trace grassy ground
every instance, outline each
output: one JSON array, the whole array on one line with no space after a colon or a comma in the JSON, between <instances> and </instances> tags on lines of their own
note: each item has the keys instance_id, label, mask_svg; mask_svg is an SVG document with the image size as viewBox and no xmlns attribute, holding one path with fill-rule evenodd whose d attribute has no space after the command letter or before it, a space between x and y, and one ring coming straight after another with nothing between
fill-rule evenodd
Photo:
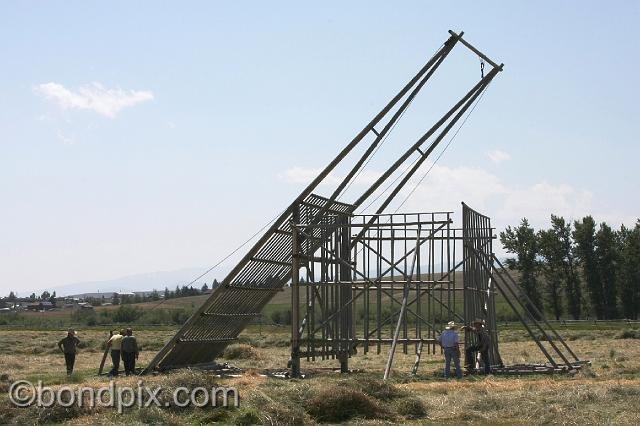
<instances>
[{"instance_id":1,"label":"grassy ground","mask_svg":"<svg viewBox=\"0 0 640 426\"><path fill-rule=\"evenodd\" d=\"M60 422L75 424L108 424L124 422L136 424L200 424L214 422L241 424L261 423L274 424L299 424L319 422L344 422L373 424L393 422L408 422L419 424L501 423L506 424L640 424L640 340L631 338L621 339L624 325L609 325L605 328L581 325L562 330L574 350L581 358L592 360L592 364L573 377L564 376L488 377L477 376L448 381L441 379L442 358L439 353L424 355L418 377L412 377L410 373L414 358L411 346L407 354L397 353L391 383L380 381L388 347L383 347L383 354L359 353L351 359L350 367L359 371L343 376L330 369L338 366L335 360L303 362L302 368L309 375L300 381L270 378L263 375L264 369L285 368L288 357L288 327L252 327L241 335L240 341L226 352L227 362L246 370L240 378L217 378L206 372L184 370L144 377L145 385L163 387L167 392L178 386L234 386L240 391L241 403L240 409L208 408L132 408L119 415L113 408L16 408L11 405L5 392L14 379L43 380L45 385L79 384L96 387L106 386L108 378L96 376L106 334L106 330L78 330L83 343L77 362L76 374L68 378L64 373L64 361L55 344L64 335L63 331L0 330L0 423L26 424ZM501 331L501 353L506 363L542 362L543 358L533 343L528 342L524 331L514 328ZM145 364L172 334L173 329L159 330L140 330L136 333L143 347L139 362ZM134 385L138 378L118 378L118 385ZM627 337L640 337L640 333L625 333Z\"/></svg>"}]
</instances>

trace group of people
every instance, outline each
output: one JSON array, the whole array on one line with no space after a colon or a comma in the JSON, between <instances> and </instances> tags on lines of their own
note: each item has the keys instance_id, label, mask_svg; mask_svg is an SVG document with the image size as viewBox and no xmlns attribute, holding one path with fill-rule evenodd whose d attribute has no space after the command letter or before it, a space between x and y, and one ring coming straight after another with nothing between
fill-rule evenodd
<instances>
[{"instance_id":1,"label":"group of people","mask_svg":"<svg viewBox=\"0 0 640 426\"><path fill-rule=\"evenodd\" d=\"M138 344L131 328L127 328L126 330L112 332L112 335L107 343L107 350L110 350L113 367L109 373L109 377L113 377L119 375L119 370L120 360L122 359L124 366L124 371L127 376L135 373L135 364L139 354Z\"/></svg>"},{"instance_id":2,"label":"group of people","mask_svg":"<svg viewBox=\"0 0 640 426\"><path fill-rule=\"evenodd\" d=\"M491 370L490 352L491 344L490 337L484 325L484 321L480 319L476 319L471 326L463 326L461 330L468 330L474 333L476 343L465 348L465 367L468 372L475 371L475 359L474 354L479 353L484 366L483 371L486 374L490 374ZM439 338L440 345L443 349L445 360L444 378L450 378L451 362L453 361L455 368L457 378L462 378L463 374L460 363L461 356L459 338L455 322L451 321L447 325Z\"/></svg>"},{"instance_id":3,"label":"group of people","mask_svg":"<svg viewBox=\"0 0 640 426\"><path fill-rule=\"evenodd\" d=\"M137 341L131 328L127 328L126 330L112 331L109 339L106 344L106 350L110 351L113 366L109 373L110 378L119 375L120 359L124 365L124 371L127 376L135 373L135 364L139 354L139 349ZM67 375L72 375L76 356L80 342L75 329L69 329L66 336L58 342L58 347L64 353Z\"/></svg>"}]
</instances>

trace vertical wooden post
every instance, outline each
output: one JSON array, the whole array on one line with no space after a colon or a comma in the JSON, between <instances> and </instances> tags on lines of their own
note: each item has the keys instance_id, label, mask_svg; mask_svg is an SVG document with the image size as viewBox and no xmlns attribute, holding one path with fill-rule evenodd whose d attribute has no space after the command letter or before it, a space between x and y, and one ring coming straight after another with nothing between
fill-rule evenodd
<instances>
[{"instance_id":1,"label":"vertical wooden post","mask_svg":"<svg viewBox=\"0 0 640 426\"><path fill-rule=\"evenodd\" d=\"M351 347L351 340L353 324L352 307L351 301L352 293L352 286L345 283L352 281L352 275L350 266L351 260L350 235L350 229L347 216L341 215L338 219L340 227L336 232L338 236L338 252L341 260L343 261L338 268L338 282L339 301L338 308L340 311L340 317L339 350L338 357L340 364L340 369L341 373L349 373L349 359Z\"/></svg>"},{"instance_id":2,"label":"vertical wooden post","mask_svg":"<svg viewBox=\"0 0 640 426\"><path fill-rule=\"evenodd\" d=\"M299 272L300 268L299 261L299 239L298 230L295 224L291 222L292 240L292 268L291 291L291 330L292 334L291 345L291 377L300 377L300 335L299 312Z\"/></svg>"}]
</instances>

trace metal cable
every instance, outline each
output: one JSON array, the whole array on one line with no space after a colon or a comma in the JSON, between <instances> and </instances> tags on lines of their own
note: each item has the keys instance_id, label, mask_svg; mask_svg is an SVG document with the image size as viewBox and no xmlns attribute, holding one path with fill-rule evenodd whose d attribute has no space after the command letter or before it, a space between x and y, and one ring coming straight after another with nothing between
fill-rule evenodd
<instances>
[{"instance_id":1,"label":"metal cable","mask_svg":"<svg viewBox=\"0 0 640 426\"><path fill-rule=\"evenodd\" d=\"M386 141L395 128L411 105L415 97L408 102L406 107L401 113L375 149L366 161L360 168L356 174L346 187L341 191L337 198L338 201L340 201L342 197L357 179L377 153L378 151ZM442 44L436 52L431 57L428 62L432 60L435 57L445 44Z\"/></svg>"},{"instance_id":2,"label":"metal cable","mask_svg":"<svg viewBox=\"0 0 640 426\"><path fill-rule=\"evenodd\" d=\"M490 83L485 86L480 95L456 131L449 140L443 149L438 155L433 163L407 195L397 208L394 211L396 214L400 208L405 204L408 199L415 191L421 184L448 148L451 144L467 121L470 116L473 112L482 99L486 91L490 84Z\"/></svg>"},{"instance_id":3,"label":"metal cable","mask_svg":"<svg viewBox=\"0 0 640 426\"><path fill-rule=\"evenodd\" d=\"M411 162L396 178L385 187L383 191L379 194L365 207L362 210L359 214L363 214L382 196L406 173L407 173L412 166L419 160L419 156Z\"/></svg>"},{"instance_id":4,"label":"metal cable","mask_svg":"<svg viewBox=\"0 0 640 426\"><path fill-rule=\"evenodd\" d=\"M209 268L203 273L194 279L189 282L186 286L189 287L206 275L218 267L251 241L258 235L268 227L273 224L277 218L285 212L283 210L257 231L248 239L215 264ZM165 302L168 299L164 299L149 309L153 310Z\"/></svg>"},{"instance_id":5,"label":"metal cable","mask_svg":"<svg viewBox=\"0 0 640 426\"><path fill-rule=\"evenodd\" d=\"M412 98L408 103L405 109L401 113L388 131L380 142L380 144L375 148L373 152L366 161L360 168L356 174L346 187L343 189L337 198L339 202L340 199L357 179L367 166L370 162L375 156L378 151L386 141L395 128L411 105L411 104L415 98Z\"/></svg>"}]
</instances>

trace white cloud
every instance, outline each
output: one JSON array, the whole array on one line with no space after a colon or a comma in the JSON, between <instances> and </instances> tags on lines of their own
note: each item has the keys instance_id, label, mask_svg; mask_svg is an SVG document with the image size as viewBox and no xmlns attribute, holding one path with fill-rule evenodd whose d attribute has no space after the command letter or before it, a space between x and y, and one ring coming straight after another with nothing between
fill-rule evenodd
<instances>
[{"instance_id":1,"label":"white cloud","mask_svg":"<svg viewBox=\"0 0 640 426\"><path fill-rule=\"evenodd\" d=\"M497 149L487 153L487 155L491 161L497 164L510 159L510 154L498 149Z\"/></svg>"},{"instance_id":2,"label":"white cloud","mask_svg":"<svg viewBox=\"0 0 640 426\"><path fill-rule=\"evenodd\" d=\"M278 174L278 178L288 183L303 184L307 184L312 181L314 177L320 173L321 169L309 169L297 166L288 169L283 172Z\"/></svg>"},{"instance_id":3,"label":"white cloud","mask_svg":"<svg viewBox=\"0 0 640 426\"><path fill-rule=\"evenodd\" d=\"M71 145L75 143L76 142L75 137L66 135L59 130L56 132L56 136L60 142L67 145Z\"/></svg>"},{"instance_id":4,"label":"white cloud","mask_svg":"<svg viewBox=\"0 0 640 426\"><path fill-rule=\"evenodd\" d=\"M464 167L451 168L444 166L435 165L422 183L415 191L407 202L407 206L413 206L412 211L458 210L460 201L463 201L479 210L486 208L497 198L503 198L510 190L498 177L480 168ZM415 186L418 181L414 179L408 183L402 195L402 200ZM424 165L427 169L431 165Z\"/></svg>"},{"instance_id":5,"label":"white cloud","mask_svg":"<svg viewBox=\"0 0 640 426\"><path fill-rule=\"evenodd\" d=\"M540 182L530 186L521 187L501 180L498 176L479 168L457 167L453 168L436 165L427 178L407 202L404 208L413 211L429 211L441 209L459 211L459 203L463 201L475 209L491 217L493 224L499 230L508 225L517 225L522 218L527 217L534 227L548 227L551 213L570 219L579 218L589 213L597 216L599 212L594 211L593 194L586 190L561 183ZM405 191L405 195L416 184L410 183Z\"/></svg>"},{"instance_id":6,"label":"white cloud","mask_svg":"<svg viewBox=\"0 0 640 426\"><path fill-rule=\"evenodd\" d=\"M309 184L314 178L320 174L323 169L307 168L296 166L294 166L277 175L279 179L288 183L301 184ZM369 170L365 170L358 175L353 185L372 184L381 174L380 172ZM331 172L322 183L322 185L337 185L343 180L346 175L341 176Z\"/></svg>"},{"instance_id":7,"label":"white cloud","mask_svg":"<svg viewBox=\"0 0 640 426\"><path fill-rule=\"evenodd\" d=\"M594 202L594 195L587 190L562 183L541 182L527 186L521 186L504 181L494 174L482 168L466 167L451 167L435 165L427 177L402 207L401 211L425 212L434 211L451 211L455 212L454 221L459 222L460 205L462 201L478 211L491 217L493 225L498 232L508 225L517 225L525 216L536 229L548 227L551 213L563 216L568 220L575 220L591 213L597 221L605 220L615 226L622 222L631 224L636 221L629 215L622 212L608 211ZM301 184L308 184L322 170L293 167L278 175L284 181ZM416 184L418 177L410 181L391 206L390 212L406 197ZM360 185L369 184L381 174L376 171L366 171L361 178ZM341 181L340 176L330 175L326 183L336 185ZM426 170L431 166L425 163L422 170ZM366 212L371 214L371 208ZM423 175L418 171L417 176ZM346 202L353 201L345 198Z\"/></svg>"},{"instance_id":8,"label":"white cloud","mask_svg":"<svg viewBox=\"0 0 640 426\"><path fill-rule=\"evenodd\" d=\"M509 220L514 224L518 220L524 217L530 218L530 222L535 226L548 226L551 213L569 218L577 219L589 214L593 214L593 196L589 191L575 188L569 185L561 184L556 185L545 182L541 182L526 188L512 188L503 201L498 218Z\"/></svg>"},{"instance_id":9,"label":"white cloud","mask_svg":"<svg viewBox=\"0 0 640 426\"><path fill-rule=\"evenodd\" d=\"M305 168L297 166L288 169L283 172L278 174L279 179L289 183L302 184L308 184L317 176L321 173L322 169ZM329 174L324 183L327 184L337 184L342 180L333 174Z\"/></svg>"},{"instance_id":10,"label":"white cloud","mask_svg":"<svg viewBox=\"0 0 640 426\"><path fill-rule=\"evenodd\" d=\"M95 82L78 87L76 90L71 90L58 83L52 82L37 85L34 89L34 92L46 98L55 102L63 109L81 109L92 110L97 113L110 118L115 118L120 111L124 108L133 106L139 103L151 100L155 97L152 92L148 91L124 90L119 88L113 89L107 89L102 84Z\"/></svg>"}]
</instances>

